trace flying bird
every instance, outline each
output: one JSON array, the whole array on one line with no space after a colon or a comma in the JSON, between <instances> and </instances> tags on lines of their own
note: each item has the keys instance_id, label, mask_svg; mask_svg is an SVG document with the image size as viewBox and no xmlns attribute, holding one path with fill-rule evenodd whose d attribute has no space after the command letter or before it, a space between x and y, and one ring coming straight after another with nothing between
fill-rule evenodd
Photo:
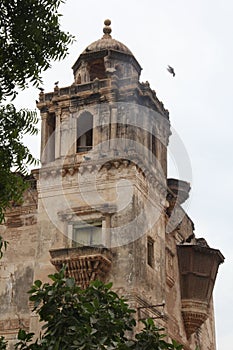
<instances>
[{"instance_id":1,"label":"flying bird","mask_svg":"<svg viewBox=\"0 0 233 350\"><path fill-rule=\"evenodd\" d=\"M44 88L39 87L39 90L42 92L44 92Z\"/></svg>"},{"instance_id":2,"label":"flying bird","mask_svg":"<svg viewBox=\"0 0 233 350\"><path fill-rule=\"evenodd\" d=\"M168 65L167 69L169 73L171 73L173 76L174 78L175 74L174 68Z\"/></svg>"},{"instance_id":3,"label":"flying bird","mask_svg":"<svg viewBox=\"0 0 233 350\"><path fill-rule=\"evenodd\" d=\"M57 86L59 83L59 81L55 81L57 82L53 83Z\"/></svg>"}]
</instances>

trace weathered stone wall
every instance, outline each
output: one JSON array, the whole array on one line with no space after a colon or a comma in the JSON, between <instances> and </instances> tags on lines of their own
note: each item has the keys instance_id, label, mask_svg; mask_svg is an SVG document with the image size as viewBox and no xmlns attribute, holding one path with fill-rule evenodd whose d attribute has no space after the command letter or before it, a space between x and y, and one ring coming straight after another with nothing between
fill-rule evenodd
<instances>
[{"instance_id":1,"label":"weathered stone wall","mask_svg":"<svg viewBox=\"0 0 233 350\"><path fill-rule=\"evenodd\" d=\"M27 292L32 284L34 279L37 246L38 244L37 219L37 193L36 189L31 187L26 192L24 196L24 201L22 205L14 206L12 210L6 213L6 222L0 226L2 235L9 243L7 250L0 262L0 335L5 335L8 340L15 341L19 328L21 327L29 330L30 322L30 312Z\"/></svg>"}]
</instances>

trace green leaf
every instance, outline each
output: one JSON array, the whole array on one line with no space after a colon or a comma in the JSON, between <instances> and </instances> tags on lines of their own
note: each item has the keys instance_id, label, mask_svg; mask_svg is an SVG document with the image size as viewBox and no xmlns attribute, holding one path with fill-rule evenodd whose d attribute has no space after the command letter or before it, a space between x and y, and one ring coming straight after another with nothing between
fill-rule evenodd
<instances>
[{"instance_id":1,"label":"green leaf","mask_svg":"<svg viewBox=\"0 0 233 350\"><path fill-rule=\"evenodd\" d=\"M41 287L42 283L40 280L36 280L34 283L35 286L39 288Z\"/></svg>"},{"instance_id":2,"label":"green leaf","mask_svg":"<svg viewBox=\"0 0 233 350\"><path fill-rule=\"evenodd\" d=\"M18 332L18 339L21 340L26 340L27 336L26 332L24 331L26 330L20 329Z\"/></svg>"},{"instance_id":3,"label":"green leaf","mask_svg":"<svg viewBox=\"0 0 233 350\"><path fill-rule=\"evenodd\" d=\"M0 350L6 350L7 346L7 341L4 340L6 339L2 336L0 336Z\"/></svg>"},{"instance_id":4,"label":"green leaf","mask_svg":"<svg viewBox=\"0 0 233 350\"><path fill-rule=\"evenodd\" d=\"M70 278L66 279L66 286L70 288L73 288L75 285L75 280L73 278Z\"/></svg>"}]
</instances>

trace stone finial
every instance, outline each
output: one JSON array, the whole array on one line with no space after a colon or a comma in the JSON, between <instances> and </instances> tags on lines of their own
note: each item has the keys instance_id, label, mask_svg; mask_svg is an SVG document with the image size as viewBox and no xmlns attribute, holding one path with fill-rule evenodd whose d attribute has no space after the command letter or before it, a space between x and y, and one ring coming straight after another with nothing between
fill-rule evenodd
<instances>
[{"instance_id":1,"label":"stone finial","mask_svg":"<svg viewBox=\"0 0 233 350\"><path fill-rule=\"evenodd\" d=\"M104 21L105 28L104 26L103 31L104 35L103 38L111 38L111 35L110 35L112 31L111 26L110 28L111 22L111 20L107 19Z\"/></svg>"}]
</instances>

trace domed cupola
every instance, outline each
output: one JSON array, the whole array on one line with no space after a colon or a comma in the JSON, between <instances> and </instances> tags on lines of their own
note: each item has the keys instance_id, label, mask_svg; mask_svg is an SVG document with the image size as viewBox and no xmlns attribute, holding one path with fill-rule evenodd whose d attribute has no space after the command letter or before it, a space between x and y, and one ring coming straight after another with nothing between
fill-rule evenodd
<instances>
[{"instance_id":1,"label":"domed cupola","mask_svg":"<svg viewBox=\"0 0 233 350\"><path fill-rule=\"evenodd\" d=\"M96 79L106 79L113 75L118 76L118 78L131 78L133 77L139 80L141 68L131 51L122 43L112 38L111 33L111 26L110 28L111 21L107 19L104 23L106 25L103 29L104 34L102 38L88 45L79 57L72 68L76 84L82 84L90 82Z\"/></svg>"}]
</instances>

